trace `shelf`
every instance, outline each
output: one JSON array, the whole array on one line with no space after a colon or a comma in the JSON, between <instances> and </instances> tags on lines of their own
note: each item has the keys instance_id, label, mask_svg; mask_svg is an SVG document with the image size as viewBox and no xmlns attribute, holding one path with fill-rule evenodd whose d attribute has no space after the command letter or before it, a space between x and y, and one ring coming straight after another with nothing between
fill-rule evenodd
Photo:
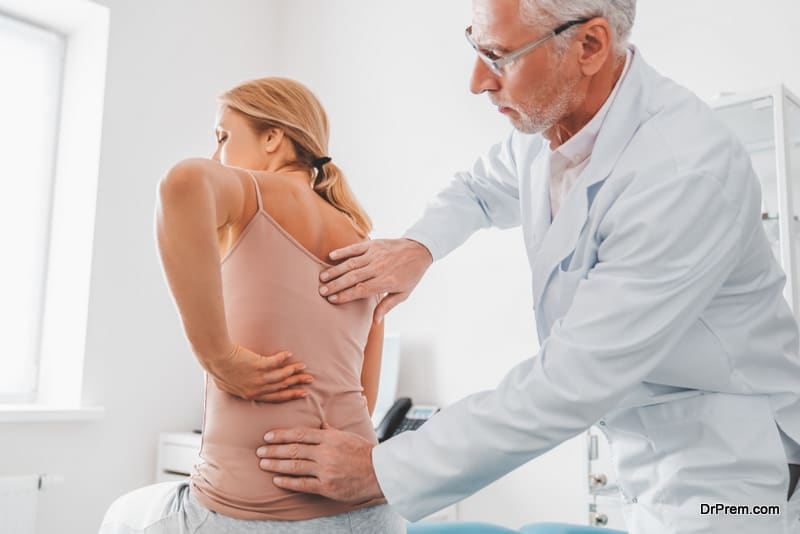
<instances>
[{"instance_id":1,"label":"shelf","mask_svg":"<svg viewBox=\"0 0 800 534\"><path fill-rule=\"evenodd\" d=\"M734 131L751 154L758 153L775 149L775 138L774 105L776 99L782 99L786 108L784 115L789 124L786 132L788 148L800 147L800 131L793 131L791 122L800 127L800 103L797 98L780 85L763 91L746 95L737 95L721 97L709 103L719 118Z\"/></svg>"}]
</instances>

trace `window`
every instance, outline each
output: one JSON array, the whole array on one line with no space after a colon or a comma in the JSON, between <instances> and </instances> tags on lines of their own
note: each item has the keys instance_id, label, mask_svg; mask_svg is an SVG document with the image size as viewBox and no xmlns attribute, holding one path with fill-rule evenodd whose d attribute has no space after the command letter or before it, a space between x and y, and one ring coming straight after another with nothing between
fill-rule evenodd
<instances>
[{"instance_id":1,"label":"window","mask_svg":"<svg viewBox=\"0 0 800 534\"><path fill-rule=\"evenodd\" d=\"M0 422L93 418L101 415L103 410L81 407L83 369L99 160L109 20L108 8L87 0L60 0L56 2L31 2L27 0L0 0L0 108L3 120L0 137L0 222L6 232L0 269Z\"/></svg>"},{"instance_id":2,"label":"window","mask_svg":"<svg viewBox=\"0 0 800 534\"><path fill-rule=\"evenodd\" d=\"M3 119L0 135L3 156L0 160L0 178L3 187L0 196L0 227L6 229L3 260L0 268L0 321L4 332L0 354L0 401L34 401L37 388L45 284L54 179L56 144L65 40L58 34L11 17L0 15L0 70L3 74L3 82L0 86L0 103Z\"/></svg>"}]
</instances>

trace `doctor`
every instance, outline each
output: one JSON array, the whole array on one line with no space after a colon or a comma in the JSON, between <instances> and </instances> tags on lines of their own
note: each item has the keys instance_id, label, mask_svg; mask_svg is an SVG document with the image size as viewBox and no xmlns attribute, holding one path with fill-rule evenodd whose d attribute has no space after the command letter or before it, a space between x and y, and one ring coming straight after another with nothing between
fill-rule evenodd
<instances>
[{"instance_id":1,"label":"doctor","mask_svg":"<svg viewBox=\"0 0 800 534\"><path fill-rule=\"evenodd\" d=\"M258 452L262 469L275 473L277 486L357 502L382 496L412 521L459 500L596 423L608 434L631 534L724 533L772 534L800 532L800 496L791 496L800 457L800 369L797 325L782 294L785 278L772 255L760 219L760 187L746 151L703 102L687 90L657 73L627 41L634 18L635 0L473 0L473 25L465 33L478 54L470 86L473 93L485 93L516 130L453 180L402 239L373 241L334 252L331 258L348 260L322 273L321 294L336 304L387 292L375 320L408 296L431 262L445 256L480 228L522 226L531 269L539 353L510 370L495 390L474 394L441 411L418 431L405 433L374 448L362 439L334 429L285 429L268 433Z\"/></svg>"}]
</instances>

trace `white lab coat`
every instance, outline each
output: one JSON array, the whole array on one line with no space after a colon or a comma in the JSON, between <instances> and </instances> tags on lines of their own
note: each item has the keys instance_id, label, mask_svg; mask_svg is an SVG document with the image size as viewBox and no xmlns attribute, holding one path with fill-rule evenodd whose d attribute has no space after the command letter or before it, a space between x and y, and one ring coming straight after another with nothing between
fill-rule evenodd
<instances>
[{"instance_id":1,"label":"white lab coat","mask_svg":"<svg viewBox=\"0 0 800 534\"><path fill-rule=\"evenodd\" d=\"M716 532L780 533L800 530L797 511L786 510L787 461L800 462L800 365L797 326L781 293L786 279L772 255L760 218L760 187L746 151L705 104L688 91L654 71L634 48L632 63L600 131L591 159L551 224L550 218L548 152L541 136L515 133L477 161L469 173L459 173L406 235L427 245L435 259L443 257L479 228L522 226L532 274L533 303L541 348L538 354L514 367L494 390L474 394L441 411L417 432L406 432L375 448L373 458L379 483L390 503L409 519L417 519L463 498L598 422L609 437L630 531L637 534ZM781 516L701 515L700 504L781 505Z\"/></svg>"}]
</instances>

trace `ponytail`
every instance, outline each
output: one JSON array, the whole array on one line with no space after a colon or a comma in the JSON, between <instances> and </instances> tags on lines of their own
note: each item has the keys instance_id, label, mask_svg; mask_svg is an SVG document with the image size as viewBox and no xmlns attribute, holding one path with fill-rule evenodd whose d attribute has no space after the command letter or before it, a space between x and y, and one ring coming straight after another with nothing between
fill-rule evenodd
<instances>
[{"instance_id":1,"label":"ponytail","mask_svg":"<svg viewBox=\"0 0 800 534\"><path fill-rule=\"evenodd\" d=\"M341 169L330 161L316 168L316 174L313 186L314 191L349 218L361 237L366 237L372 229L372 223L368 215L358 202L348 185Z\"/></svg>"}]
</instances>

